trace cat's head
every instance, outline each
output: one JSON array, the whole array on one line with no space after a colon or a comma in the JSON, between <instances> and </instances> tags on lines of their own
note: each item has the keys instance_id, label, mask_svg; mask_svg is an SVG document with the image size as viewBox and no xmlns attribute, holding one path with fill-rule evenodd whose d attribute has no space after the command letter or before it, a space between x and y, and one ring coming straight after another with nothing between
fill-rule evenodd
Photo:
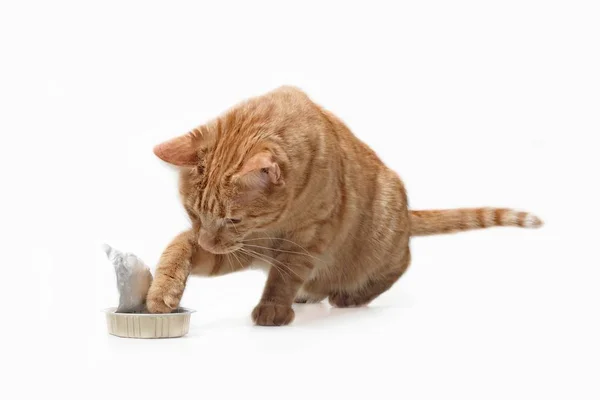
<instances>
[{"instance_id":1,"label":"cat's head","mask_svg":"<svg viewBox=\"0 0 600 400\"><path fill-rule=\"evenodd\" d=\"M242 247L245 239L252 233L266 231L281 221L288 199L285 177L287 162L285 154L280 147L263 136L244 133L223 131L223 127L203 126L185 135L177 137L155 147L153 152L161 159L171 164L181 167L180 192L184 206L192 221L199 245L206 250L213 253L229 253Z\"/></svg>"}]
</instances>

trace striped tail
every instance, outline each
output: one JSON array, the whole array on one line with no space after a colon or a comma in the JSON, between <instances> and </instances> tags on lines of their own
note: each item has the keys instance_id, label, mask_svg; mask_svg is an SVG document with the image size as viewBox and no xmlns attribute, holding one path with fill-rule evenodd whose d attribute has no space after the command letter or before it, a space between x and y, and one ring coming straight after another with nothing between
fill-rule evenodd
<instances>
[{"instance_id":1,"label":"striped tail","mask_svg":"<svg viewBox=\"0 0 600 400\"><path fill-rule=\"evenodd\" d=\"M434 210L426 210L410 211L411 231L411 236L423 236L449 233L500 226L511 226L527 228L537 228L542 226L543 222L536 216L530 213L503 208L466 208L464 209Z\"/></svg>"}]
</instances>

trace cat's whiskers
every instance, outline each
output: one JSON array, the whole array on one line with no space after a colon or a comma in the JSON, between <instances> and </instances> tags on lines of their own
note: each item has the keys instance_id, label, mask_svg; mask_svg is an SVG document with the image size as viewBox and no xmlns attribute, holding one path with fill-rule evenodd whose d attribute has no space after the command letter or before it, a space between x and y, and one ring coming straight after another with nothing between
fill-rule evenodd
<instances>
[{"instance_id":1,"label":"cat's whiskers","mask_svg":"<svg viewBox=\"0 0 600 400\"><path fill-rule=\"evenodd\" d=\"M257 248L274 251L275 252L280 252L285 253L296 254L310 257L314 259L323 263L325 263L324 261L317 257L311 254L307 253L298 252L267 247L263 246L244 243L244 246L247 246Z\"/></svg>"},{"instance_id":2,"label":"cat's whiskers","mask_svg":"<svg viewBox=\"0 0 600 400\"><path fill-rule=\"evenodd\" d=\"M226 253L225 256L227 260L228 265L229 264L231 272L233 273L234 271L232 263L230 257L229 259L229 254L231 253Z\"/></svg>"},{"instance_id":3,"label":"cat's whiskers","mask_svg":"<svg viewBox=\"0 0 600 400\"><path fill-rule=\"evenodd\" d=\"M266 254L262 253L258 253L257 251L251 249L247 249L245 250L250 251L254 254L266 257L276 263L277 263L283 267L288 271L292 273L298 277L298 278L302 279L290 266L275 258Z\"/></svg>"},{"instance_id":4,"label":"cat's whiskers","mask_svg":"<svg viewBox=\"0 0 600 400\"><path fill-rule=\"evenodd\" d=\"M280 275L284 281L285 282L287 282L282 272L286 272L285 271L281 269L275 264L264 258L262 258L259 254L252 251L248 249L241 249L239 250L243 252L251 257L260 259L261 260L269 265L275 269Z\"/></svg>"},{"instance_id":5,"label":"cat's whiskers","mask_svg":"<svg viewBox=\"0 0 600 400\"><path fill-rule=\"evenodd\" d=\"M279 260L269 255L262 253L260 253L254 250L246 248L244 248L246 251L257 257L261 257L261 259L270 263L270 264L274 263L279 266L283 267L287 273L288 274L292 273L298 277L299 278L301 278L291 267Z\"/></svg>"},{"instance_id":6,"label":"cat's whiskers","mask_svg":"<svg viewBox=\"0 0 600 400\"><path fill-rule=\"evenodd\" d=\"M240 270L243 270L244 268L242 263L238 257L235 253L235 252L230 253L233 255L239 264L240 266Z\"/></svg>"},{"instance_id":7,"label":"cat's whiskers","mask_svg":"<svg viewBox=\"0 0 600 400\"><path fill-rule=\"evenodd\" d=\"M261 240L270 240L274 241L279 240L294 244L308 254L310 254L310 252L306 249L300 245L293 241L288 239L280 238L269 237L267 236L268 237L253 238L247 239L242 242Z\"/></svg>"}]
</instances>

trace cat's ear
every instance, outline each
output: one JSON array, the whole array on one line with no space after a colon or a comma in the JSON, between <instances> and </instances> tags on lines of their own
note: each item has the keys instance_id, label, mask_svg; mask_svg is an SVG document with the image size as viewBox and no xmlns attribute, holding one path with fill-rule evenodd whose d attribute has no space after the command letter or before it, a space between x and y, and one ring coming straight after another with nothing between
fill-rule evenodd
<instances>
[{"instance_id":1,"label":"cat's ear","mask_svg":"<svg viewBox=\"0 0 600 400\"><path fill-rule=\"evenodd\" d=\"M155 146L153 150L155 155L166 162L178 166L195 166L199 163L200 146L204 139L202 134L199 129L194 129L194 130L184 135L174 138Z\"/></svg>"},{"instance_id":2,"label":"cat's ear","mask_svg":"<svg viewBox=\"0 0 600 400\"><path fill-rule=\"evenodd\" d=\"M271 184L278 185L282 185L284 182L279 165L273 158L273 155L268 151L263 151L252 156L245 162L240 170L236 175L235 178L240 181L246 186L256 188L264 188Z\"/></svg>"}]
</instances>

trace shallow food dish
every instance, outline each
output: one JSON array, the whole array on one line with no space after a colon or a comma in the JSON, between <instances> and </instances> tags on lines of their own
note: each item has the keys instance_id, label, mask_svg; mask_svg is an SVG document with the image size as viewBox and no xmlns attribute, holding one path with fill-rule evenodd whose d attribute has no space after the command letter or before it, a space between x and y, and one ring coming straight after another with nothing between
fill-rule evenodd
<instances>
[{"instance_id":1,"label":"shallow food dish","mask_svg":"<svg viewBox=\"0 0 600 400\"><path fill-rule=\"evenodd\" d=\"M188 333L191 315L195 310L184 308L180 308L168 314L130 313L115 313L116 308L114 307L105 310L108 332L113 335L121 337L134 338L168 338L181 337Z\"/></svg>"}]
</instances>

